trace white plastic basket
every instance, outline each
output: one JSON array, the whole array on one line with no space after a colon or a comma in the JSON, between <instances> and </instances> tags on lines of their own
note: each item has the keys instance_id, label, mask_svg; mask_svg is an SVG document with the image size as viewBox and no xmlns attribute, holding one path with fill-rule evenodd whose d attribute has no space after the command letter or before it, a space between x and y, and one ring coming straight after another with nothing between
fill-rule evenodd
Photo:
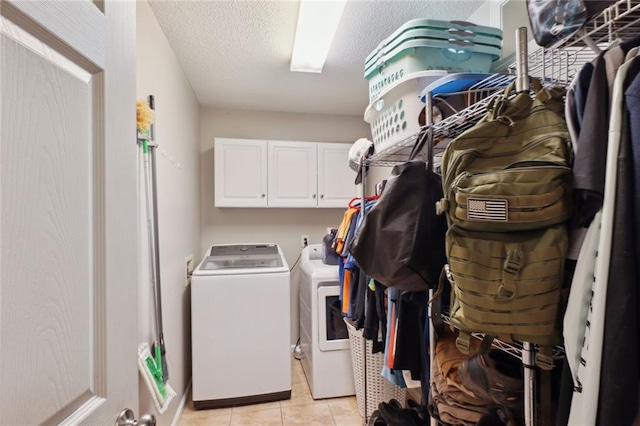
<instances>
[{"instance_id":1,"label":"white plastic basket","mask_svg":"<svg viewBox=\"0 0 640 426\"><path fill-rule=\"evenodd\" d=\"M382 352L374 354L372 352L373 342L364 338L361 330L357 330L346 318L344 320L347 326L351 350L353 370L357 403L359 412L366 424L374 410L376 410L381 402L387 402L392 399L397 399L403 406L406 402L406 390L399 387L392 383L381 375L381 373L384 361Z\"/></svg>"},{"instance_id":2,"label":"white plastic basket","mask_svg":"<svg viewBox=\"0 0 640 426\"><path fill-rule=\"evenodd\" d=\"M368 106L365 112L364 120L370 123L375 152L380 152L419 132L420 128L419 117L424 105L420 96L423 89L431 83L446 75L446 71L433 70L414 73L396 82L386 90Z\"/></svg>"}]
</instances>

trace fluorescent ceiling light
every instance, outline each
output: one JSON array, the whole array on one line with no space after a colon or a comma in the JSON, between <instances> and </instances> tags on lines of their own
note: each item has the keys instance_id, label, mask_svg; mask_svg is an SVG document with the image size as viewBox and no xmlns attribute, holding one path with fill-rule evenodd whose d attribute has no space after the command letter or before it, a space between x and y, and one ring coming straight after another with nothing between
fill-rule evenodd
<instances>
[{"instance_id":1,"label":"fluorescent ceiling light","mask_svg":"<svg viewBox=\"0 0 640 426\"><path fill-rule=\"evenodd\" d=\"M343 12L347 0L300 0L300 6L293 52L290 67L291 71L310 72L321 72Z\"/></svg>"}]
</instances>

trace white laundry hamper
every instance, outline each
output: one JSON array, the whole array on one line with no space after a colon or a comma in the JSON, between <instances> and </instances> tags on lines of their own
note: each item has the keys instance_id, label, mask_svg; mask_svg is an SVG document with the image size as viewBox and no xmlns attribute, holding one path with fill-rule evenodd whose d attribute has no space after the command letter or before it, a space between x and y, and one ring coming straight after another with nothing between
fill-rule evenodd
<instances>
[{"instance_id":1,"label":"white laundry hamper","mask_svg":"<svg viewBox=\"0 0 640 426\"><path fill-rule=\"evenodd\" d=\"M421 112L425 105L422 101L420 96L423 89L433 82L447 75L447 71L439 70L431 70L413 73L409 76L397 81L380 94L376 100L369 104L365 111L364 120L370 124L372 137L376 153L380 152L410 137L417 135L420 129L419 118Z\"/></svg>"},{"instance_id":2,"label":"white laundry hamper","mask_svg":"<svg viewBox=\"0 0 640 426\"><path fill-rule=\"evenodd\" d=\"M380 374L385 361L383 352L372 354L373 342L364 338L362 330L357 330L347 318L343 319L347 325L351 350L356 396L359 413L364 418L366 423L381 402L387 402L391 399L395 399L405 406L408 391L392 383Z\"/></svg>"},{"instance_id":3,"label":"white laundry hamper","mask_svg":"<svg viewBox=\"0 0 640 426\"><path fill-rule=\"evenodd\" d=\"M364 76L369 82L369 101L373 102L385 89L397 81L416 72L428 70L445 70L451 72L489 72L493 62L501 57L502 31L497 28L480 26L462 21L442 21L426 19L415 19L406 23L379 44L365 60L365 69Z\"/></svg>"}]
</instances>

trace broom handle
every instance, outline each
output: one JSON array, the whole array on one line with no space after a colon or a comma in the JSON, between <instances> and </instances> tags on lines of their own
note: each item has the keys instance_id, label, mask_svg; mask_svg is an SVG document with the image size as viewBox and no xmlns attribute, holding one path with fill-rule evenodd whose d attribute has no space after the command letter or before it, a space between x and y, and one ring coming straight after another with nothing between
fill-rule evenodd
<instances>
[{"instance_id":1,"label":"broom handle","mask_svg":"<svg viewBox=\"0 0 640 426\"><path fill-rule=\"evenodd\" d=\"M168 369L166 359L166 354L163 330L162 301L161 292L161 282L159 244L159 228L157 194L157 166L156 157L157 145L155 144L150 148L151 166L152 200L154 245L153 254L155 258L154 264L155 266L155 281L154 292L156 312L156 321L157 343L160 347L162 358L162 363L163 379L166 383L169 377ZM155 111L155 100L153 94L148 97L149 107ZM155 141L155 119L151 125L150 132L152 141Z\"/></svg>"},{"instance_id":2,"label":"broom handle","mask_svg":"<svg viewBox=\"0 0 640 426\"><path fill-rule=\"evenodd\" d=\"M163 335L162 312L161 283L160 268L159 243L158 207L157 200L157 187L156 164L156 153L157 147L152 146L150 150L151 164L152 194L153 221L154 245L154 253L155 259L154 263L155 267L156 283L155 287L157 310L157 323L158 339L162 345Z\"/></svg>"},{"instance_id":3,"label":"broom handle","mask_svg":"<svg viewBox=\"0 0 640 426\"><path fill-rule=\"evenodd\" d=\"M150 162L150 155L148 141L145 141L143 146L144 166L145 191L147 215L147 224L149 251L150 279L153 291L153 302L155 321L155 344L158 344L159 340L158 320L157 291L156 263L155 246L156 248L154 231L153 198L152 176Z\"/></svg>"}]
</instances>

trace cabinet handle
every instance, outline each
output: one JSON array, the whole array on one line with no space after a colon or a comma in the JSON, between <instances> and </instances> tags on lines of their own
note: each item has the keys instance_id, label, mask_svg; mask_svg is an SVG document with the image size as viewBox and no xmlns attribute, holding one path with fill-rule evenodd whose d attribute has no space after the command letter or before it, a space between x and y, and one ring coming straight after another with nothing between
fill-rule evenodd
<instances>
[{"instance_id":1,"label":"cabinet handle","mask_svg":"<svg viewBox=\"0 0 640 426\"><path fill-rule=\"evenodd\" d=\"M319 197L322 199L324 199L324 195L323 194Z\"/></svg>"},{"instance_id":2,"label":"cabinet handle","mask_svg":"<svg viewBox=\"0 0 640 426\"><path fill-rule=\"evenodd\" d=\"M315 199L316 198L316 194L313 194L312 198Z\"/></svg>"},{"instance_id":3,"label":"cabinet handle","mask_svg":"<svg viewBox=\"0 0 640 426\"><path fill-rule=\"evenodd\" d=\"M264 198L266 197L266 194L262 194L261 197Z\"/></svg>"}]
</instances>

